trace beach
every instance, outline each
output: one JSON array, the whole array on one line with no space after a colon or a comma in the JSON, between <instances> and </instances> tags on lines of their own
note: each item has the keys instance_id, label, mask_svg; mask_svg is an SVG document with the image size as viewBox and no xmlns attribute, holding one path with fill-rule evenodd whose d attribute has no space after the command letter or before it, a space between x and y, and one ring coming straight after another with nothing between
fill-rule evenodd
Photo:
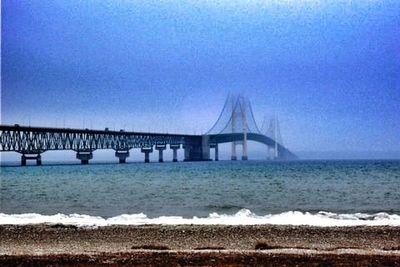
<instances>
[{"instance_id":1,"label":"beach","mask_svg":"<svg viewBox=\"0 0 400 267\"><path fill-rule=\"evenodd\" d=\"M207 265L232 266L263 265L267 266L282 265L300 265L369 266L400 266L400 226L323 227L263 225L155 225L91 227L80 227L57 224L50 225L38 224L34 225L0 225L0 265L77 265L86 266L104 264L117 265L173 265L202 266Z\"/></svg>"}]
</instances>

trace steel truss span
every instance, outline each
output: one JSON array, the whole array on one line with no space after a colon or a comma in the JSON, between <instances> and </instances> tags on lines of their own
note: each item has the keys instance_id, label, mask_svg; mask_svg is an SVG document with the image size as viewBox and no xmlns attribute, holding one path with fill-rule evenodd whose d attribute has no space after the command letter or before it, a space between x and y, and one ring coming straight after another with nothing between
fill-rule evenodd
<instances>
[{"instance_id":1,"label":"steel truss span","mask_svg":"<svg viewBox=\"0 0 400 267\"><path fill-rule=\"evenodd\" d=\"M167 134L146 133L134 132L127 132L92 130L53 128L32 127L10 126L0 125L0 151L13 151L26 154L41 153L45 151L56 150L92 151L98 149L128 150L135 148L151 147L157 145L183 145L187 142L190 143L191 135Z\"/></svg>"},{"instance_id":2,"label":"steel truss span","mask_svg":"<svg viewBox=\"0 0 400 267\"><path fill-rule=\"evenodd\" d=\"M100 149L111 149L115 150L115 156L119 159L119 163L125 163L130 154L129 151L134 148L140 148L141 152L145 154L145 162L150 162L149 154L153 152L153 147L159 151L159 162L163 162L163 152L168 146L173 152L173 162L178 162L177 150L181 148L185 149L185 161L195 161L204 160L202 156L202 136L192 135L152 133L81 129L59 128L31 127L15 125L0 125L0 152L16 152L21 154L21 165L25 166L28 160L36 160L37 165L42 165L41 154L46 151L63 150L72 150L77 152L76 157L83 164L88 164L93 157L93 151Z\"/></svg>"}]
</instances>

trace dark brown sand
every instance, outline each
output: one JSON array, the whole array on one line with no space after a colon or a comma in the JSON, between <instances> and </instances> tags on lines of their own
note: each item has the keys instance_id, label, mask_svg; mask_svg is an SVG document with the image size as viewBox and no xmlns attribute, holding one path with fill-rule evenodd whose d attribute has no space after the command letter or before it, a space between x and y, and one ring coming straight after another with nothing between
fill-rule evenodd
<instances>
[{"instance_id":1,"label":"dark brown sand","mask_svg":"<svg viewBox=\"0 0 400 267\"><path fill-rule=\"evenodd\" d=\"M8 225L0 227L0 266L9 265L35 266L40 265L78 265L82 266L97 265L132 265L151 266L158 265L208 266L212 265L225 266L246 266L253 265L276 266L311 266L329 265L334 266L400 266L400 227L334 227L280 226L267 225L257 226L176 225L172 226L151 225L145 226L112 226L93 229L58 225L30 225L22 226Z\"/></svg>"}]
</instances>

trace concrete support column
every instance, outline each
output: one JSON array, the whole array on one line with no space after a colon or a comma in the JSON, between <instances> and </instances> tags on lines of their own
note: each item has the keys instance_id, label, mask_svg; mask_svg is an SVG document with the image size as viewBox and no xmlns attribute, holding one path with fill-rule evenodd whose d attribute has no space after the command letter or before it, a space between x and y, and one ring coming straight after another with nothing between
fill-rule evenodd
<instances>
[{"instance_id":1,"label":"concrete support column","mask_svg":"<svg viewBox=\"0 0 400 267\"><path fill-rule=\"evenodd\" d=\"M218 161L219 160L218 145L217 143L215 146L215 161Z\"/></svg>"},{"instance_id":2,"label":"concrete support column","mask_svg":"<svg viewBox=\"0 0 400 267\"><path fill-rule=\"evenodd\" d=\"M145 148L141 148L141 152L145 154L145 158L144 162L147 163L151 162L150 161L149 155L153 152L153 148L151 147L143 147Z\"/></svg>"},{"instance_id":3,"label":"concrete support column","mask_svg":"<svg viewBox=\"0 0 400 267\"><path fill-rule=\"evenodd\" d=\"M26 166L27 164L27 160L36 160L36 165L38 166L42 165L41 155L39 154L28 155L26 154L22 154L21 159L21 166Z\"/></svg>"},{"instance_id":4,"label":"concrete support column","mask_svg":"<svg viewBox=\"0 0 400 267\"><path fill-rule=\"evenodd\" d=\"M164 144L160 145L156 145L156 150L160 151L159 152L159 160L157 161L161 162L159 163L164 162L163 157L163 152L166 148L166 145Z\"/></svg>"},{"instance_id":5,"label":"concrete support column","mask_svg":"<svg viewBox=\"0 0 400 267\"><path fill-rule=\"evenodd\" d=\"M211 160L210 157L210 149L209 136L205 135L203 135L202 138L202 144L201 151L202 155L201 156L201 160L207 161Z\"/></svg>"},{"instance_id":6,"label":"concrete support column","mask_svg":"<svg viewBox=\"0 0 400 267\"><path fill-rule=\"evenodd\" d=\"M92 151L78 151L76 157L77 159L81 160L81 164L85 165L88 164L89 164L89 159L90 161L93 157L93 155Z\"/></svg>"},{"instance_id":7,"label":"concrete support column","mask_svg":"<svg viewBox=\"0 0 400 267\"><path fill-rule=\"evenodd\" d=\"M232 149L231 160L237 160L236 151L236 142L232 142Z\"/></svg>"},{"instance_id":8,"label":"concrete support column","mask_svg":"<svg viewBox=\"0 0 400 267\"><path fill-rule=\"evenodd\" d=\"M163 159L163 150L165 149L158 149L159 153L159 161L161 164L164 160Z\"/></svg>"},{"instance_id":9,"label":"concrete support column","mask_svg":"<svg viewBox=\"0 0 400 267\"><path fill-rule=\"evenodd\" d=\"M127 159L130 155L129 150L117 150L115 153L115 155L118 159L119 157L119 163L126 163L126 157Z\"/></svg>"},{"instance_id":10,"label":"concrete support column","mask_svg":"<svg viewBox=\"0 0 400 267\"><path fill-rule=\"evenodd\" d=\"M170 145L170 149L174 150L173 151L173 162L178 162L178 155L177 150L180 149L180 145Z\"/></svg>"},{"instance_id":11,"label":"concrete support column","mask_svg":"<svg viewBox=\"0 0 400 267\"><path fill-rule=\"evenodd\" d=\"M186 145L183 147L184 149L185 158L184 161L196 161L209 160L207 159L203 159L202 150L201 144L199 145Z\"/></svg>"},{"instance_id":12,"label":"concrete support column","mask_svg":"<svg viewBox=\"0 0 400 267\"><path fill-rule=\"evenodd\" d=\"M247 139L247 133L245 130L244 134L243 145L243 151L242 160L248 160L248 154Z\"/></svg>"},{"instance_id":13,"label":"concrete support column","mask_svg":"<svg viewBox=\"0 0 400 267\"><path fill-rule=\"evenodd\" d=\"M268 147L268 158L269 160L273 160L274 158L274 148L269 146Z\"/></svg>"},{"instance_id":14,"label":"concrete support column","mask_svg":"<svg viewBox=\"0 0 400 267\"><path fill-rule=\"evenodd\" d=\"M178 160L177 151L178 149L177 148L173 148L173 162L177 162Z\"/></svg>"},{"instance_id":15,"label":"concrete support column","mask_svg":"<svg viewBox=\"0 0 400 267\"><path fill-rule=\"evenodd\" d=\"M278 158L277 153L277 148L274 146L270 146L272 147L268 147L268 159L270 160L274 160Z\"/></svg>"},{"instance_id":16,"label":"concrete support column","mask_svg":"<svg viewBox=\"0 0 400 267\"><path fill-rule=\"evenodd\" d=\"M185 157L184 161L206 161L210 160L209 154L210 152L209 136L192 136L194 137L189 137L185 138L183 149L184 147L184 151Z\"/></svg>"},{"instance_id":17,"label":"concrete support column","mask_svg":"<svg viewBox=\"0 0 400 267\"><path fill-rule=\"evenodd\" d=\"M184 161L190 161L191 159L191 148L192 150L191 146L187 145L183 145L184 153Z\"/></svg>"}]
</instances>

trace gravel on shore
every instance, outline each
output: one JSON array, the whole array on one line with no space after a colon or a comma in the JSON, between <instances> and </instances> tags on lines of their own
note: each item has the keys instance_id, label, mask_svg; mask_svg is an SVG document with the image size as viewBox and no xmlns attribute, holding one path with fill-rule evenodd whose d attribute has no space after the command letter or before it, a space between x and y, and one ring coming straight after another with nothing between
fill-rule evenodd
<instances>
[{"instance_id":1,"label":"gravel on shore","mask_svg":"<svg viewBox=\"0 0 400 267\"><path fill-rule=\"evenodd\" d=\"M352 266L373 263L382 266L400 266L400 227L383 226L329 227L261 225L232 226L224 225L153 225L131 226L111 226L95 228L81 228L73 226L39 224L41 225L0 225L0 264L5 265L56 265L60 263L67 265L79 264L83 266L98 264L113 263L117 265L129 264L150 265L159 265L162 261L174 265L218 265L243 266L252 263L257 265L308 264L322 265L326 264L341 265L352 262Z\"/></svg>"}]
</instances>

